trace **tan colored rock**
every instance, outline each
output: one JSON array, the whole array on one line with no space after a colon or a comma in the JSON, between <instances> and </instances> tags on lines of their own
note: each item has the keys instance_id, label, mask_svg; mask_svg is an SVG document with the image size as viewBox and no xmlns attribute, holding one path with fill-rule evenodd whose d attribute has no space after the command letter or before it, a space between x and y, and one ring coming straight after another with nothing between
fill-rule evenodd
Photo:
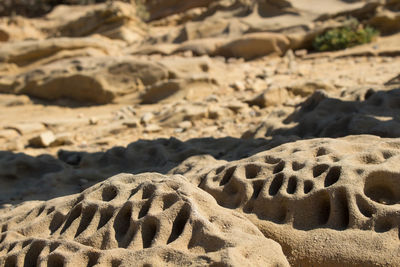
<instances>
[{"instance_id":1,"label":"tan colored rock","mask_svg":"<svg viewBox=\"0 0 400 267\"><path fill-rule=\"evenodd\" d=\"M226 38L216 37L214 38L205 38L190 40L184 42L177 47L173 52L175 53L189 51L194 52L192 53L199 56L206 55L214 55L219 47L226 43Z\"/></svg>"},{"instance_id":2,"label":"tan colored rock","mask_svg":"<svg viewBox=\"0 0 400 267\"><path fill-rule=\"evenodd\" d=\"M253 33L249 34L246 34L241 37L228 42L224 45L223 45L216 51L216 55L221 55L225 57L234 57L243 58L247 60L272 54L283 55L289 47L290 43L288 39L284 35L275 33Z\"/></svg>"},{"instance_id":3,"label":"tan colored rock","mask_svg":"<svg viewBox=\"0 0 400 267\"><path fill-rule=\"evenodd\" d=\"M398 205L400 201L400 170L397 163L400 156L399 139L382 139L372 136L354 136L341 139L320 139L306 140L286 144L243 160L234 162L217 167L201 180L199 187L211 194L221 206L244 213L266 236L271 237L282 245L285 254L293 266L396 266L400 260L400 253L396 248L399 242L398 232L399 224ZM196 184L200 181L192 181Z\"/></svg>"},{"instance_id":4,"label":"tan colored rock","mask_svg":"<svg viewBox=\"0 0 400 267\"><path fill-rule=\"evenodd\" d=\"M151 123L153 124L147 124L144 128L144 132L149 133L154 133L162 131L162 128L157 124Z\"/></svg>"},{"instance_id":5,"label":"tan colored rock","mask_svg":"<svg viewBox=\"0 0 400 267\"><path fill-rule=\"evenodd\" d=\"M286 89L284 88L270 88L265 91L254 98L246 102L250 105L255 105L261 108L264 108L272 106L276 106L281 105L285 103L289 97L289 95Z\"/></svg>"},{"instance_id":6,"label":"tan colored rock","mask_svg":"<svg viewBox=\"0 0 400 267\"><path fill-rule=\"evenodd\" d=\"M15 138L21 135L15 130L13 129L3 129L1 130L0 131L0 138L5 139L6 139L10 140Z\"/></svg>"},{"instance_id":7,"label":"tan colored rock","mask_svg":"<svg viewBox=\"0 0 400 267\"><path fill-rule=\"evenodd\" d=\"M22 151L25 147L25 142L19 138L17 138L8 142L1 146L1 149L3 149L7 151Z\"/></svg>"},{"instance_id":8,"label":"tan colored rock","mask_svg":"<svg viewBox=\"0 0 400 267\"><path fill-rule=\"evenodd\" d=\"M301 106L302 107L285 119L286 128L279 124L271 125L266 121L268 125L268 135L295 135L301 137L310 136L319 137L338 137L350 135L365 134L372 134L384 137L400 138L400 123L397 116L397 108L400 102L400 95L398 90L389 90L391 91L366 92L368 98L364 101L348 101L337 98L329 97L322 91L318 91L308 98ZM256 132L259 132L258 136L265 134L266 128L258 126Z\"/></svg>"},{"instance_id":9,"label":"tan colored rock","mask_svg":"<svg viewBox=\"0 0 400 267\"><path fill-rule=\"evenodd\" d=\"M53 147L58 146L71 145L74 143L74 139L72 134L68 133L60 133L55 135L55 138L53 142L51 142L50 146Z\"/></svg>"},{"instance_id":10,"label":"tan colored rock","mask_svg":"<svg viewBox=\"0 0 400 267\"><path fill-rule=\"evenodd\" d=\"M34 147L41 147L41 148L50 146L56 139L54 134L50 131L46 131L46 132L41 133L37 136L34 137L29 140L29 144Z\"/></svg>"},{"instance_id":11,"label":"tan colored rock","mask_svg":"<svg viewBox=\"0 0 400 267\"><path fill-rule=\"evenodd\" d=\"M3 94L5 95L1 95L0 102L0 104L1 106L10 107L22 106L32 104L32 103L31 99L27 96L19 95L7 94ZM1 88L0 90L1 92Z\"/></svg>"},{"instance_id":12,"label":"tan colored rock","mask_svg":"<svg viewBox=\"0 0 400 267\"><path fill-rule=\"evenodd\" d=\"M89 6L91 7L73 6L61 5L56 7L52 12L46 15L46 20L52 22L43 25L44 29L51 34L68 37L77 37L88 36L94 34L99 34L114 39L120 39L129 42L141 41L145 33L144 26L137 17L136 8L134 4L119 2L111 2Z\"/></svg>"},{"instance_id":13,"label":"tan colored rock","mask_svg":"<svg viewBox=\"0 0 400 267\"><path fill-rule=\"evenodd\" d=\"M141 126L140 122L138 121L140 120L131 120L123 122L123 125L125 125L129 128L137 128Z\"/></svg>"},{"instance_id":14,"label":"tan colored rock","mask_svg":"<svg viewBox=\"0 0 400 267\"><path fill-rule=\"evenodd\" d=\"M16 130L19 134L24 135L36 132L44 131L46 129L44 125L41 123L34 122L30 123L26 122L24 123L18 123L10 125L7 125L3 128L7 129L11 129Z\"/></svg>"},{"instance_id":15,"label":"tan colored rock","mask_svg":"<svg viewBox=\"0 0 400 267\"><path fill-rule=\"evenodd\" d=\"M0 42L5 42L9 40L10 38L10 36L8 32L4 29L0 29Z\"/></svg>"},{"instance_id":16,"label":"tan colored rock","mask_svg":"<svg viewBox=\"0 0 400 267\"><path fill-rule=\"evenodd\" d=\"M19 41L29 39L43 39L44 35L35 25L32 21L26 18L18 16L14 16L13 18L5 17L0 17L0 42Z\"/></svg>"},{"instance_id":17,"label":"tan colored rock","mask_svg":"<svg viewBox=\"0 0 400 267\"><path fill-rule=\"evenodd\" d=\"M293 94L295 95L299 95L303 97L312 95L312 94L318 90L326 91L327 92L331 92L335 91L336 88L334 86L327 83L321 82L307 82L303 84L292 85L294 86L288 86L287 90Z\"/></svg>"},{"instance_id":18,"label":"tan colored rock","mask_svg":"<svg viewBox=\"0 0 400 267\"><path fill-rule=\"evenodd\" d=\"M82 102L101 103L108 103L113 101L116 97L139 92L146 85L151 85L168 77L168 72L163 66L151 62L138 60L131 57L97 57L95 58L83 58L58 61L23 73L17 76L20 82L11 86L10 90L14 90L14 93L24 94L50 100L54 100L62 98L67 98Z\"/></svg>"},{"instance_id":19,"label":"tan colored rock","mask_svg":"<svg viewBox=\"0 0 400 267\"><path fill-rule=\"evenodd\" d=\"M173 266L221 264L233 266L289 266L278 243L264 237L258 229L239 213L232 213L218 206L212 197L189 183L183 176L166 177L158 174L146 174L137 176L122 174L89 188L80 194L65 197L44 202L31 202L13 209L0 217L0 222L10 226L1 233L0 252L0 265L15 259L15 262L22 265L34 261L40 264L61 263L65 266L86 265L95 257L97 264L108 265L118 261L122 267L134 264L161 266ZM37 253L28 258L37 247L41 250L40 257ZM16 221L17 216L27 216L25 220ZM9 249L12 244L19 250ZM24 236L18 233L24 231Z\"/></svg>"},{"instance_id":20,"label":"tan colored rock","mask_svg":"<svg viewBox=\"0 0 400 267\"><path fill-rule=\"evenodd\" d=\"M142 100L141 103L146 104L152 104L168 98L175 95L177 93L181 92L186 88L185 85L186 85L185 81L169 80L170 81L166 81L160 82L149 88L141 97Z\"/></svg>"},{"instance_id":21,"label":"tan colored rock","mask_svg":"<svg viewBox=\"0 0 400 267\"><path fill-rule=\"evenodd\" d=\"M141 95L141 104L152 104L161 102L169 102L180 99L185 99L193 101L199 100L204 98L215 90L215 81L204 78L199 79L196 78L192 79L176 79L165 81L160 82L148 88L146 92Z\"/></svg>"},{"instance_id":22,"label":"tan colored rock","mask_svg":"<svg viewBox=\"0 0 400 267\"><path fill-rule=\"evenodd\" d=\"M397 1L393 0L388 0L384 5L377 7L377 11L374 15L369 21L368 23L378 29L384 34L390 34L397 33L400 29L400 9Z\"/></svg>"},{"instance_id":23,"label":"tan colored rock","mask_svg":"<svg viewBox=\"0 0 400 267\"><path fill-rule=\"evenodd\" d=\"M178 0L164 0L160 1L154 0L146 0L145 2L146 8L149 13L149 20L154 20L158 19L178 13L184 12L184 11L198 7L205 7L212 3L212 0L202 0L193 2L189 1L182 2Z\"/></svg>"},{"instance_id":24,"label":"tan colored rock","mask_svg":"<svg viewBox=\"0 0 400 267\"><path fill-rule=\"evenodd\" d=\"M179 46L176 44L157 44L153 45L145 45L137 47L137 46L130 47L126 49L126 53L134 55L152 55L156 54L163 55L171 55Z\"/></svg>"},{"instance_id":25,"label":"tan colored rock","mask_svg":"<svg viewBox=\"0 0 400 267\"><path fill-rule=\"evenodd\" d=\"M148 123L152 120L154 119L154 114L152 112L148 112L144 114L143 114L140 120L140 122L144 124Z\"/></svg>"},{"instance_id":26,"label":"tan colored rock","mask_svg":"<svg viewBox=\"0 0 400 267\"><path fill-rule=\"evenodd\" d=\"M91 47L109 53L117 53L117 47L113 47L111 43L101 38L95 37L87 37L85 38L55 38L44 40L29 40L16 42L12 42L4 44L0 47L0 61L4 62L13 63L23 66L52 55L63 50L73 50Z\"/></svg>"},{"instance_id":27,"label":"tan colored rock","mask_svg":"<svg viewBox=\"0 0 400 267\"><path fill-rule=\"evenodd\" d=\"M227 108L211 105L208 109L208 118L216 120L219 119L227 118L233 115L233 111Z\"/></svg>"},{"instance_id":28,"label":"tan colored rock","mask_svg":"<svg viewBox=\"0 0 400 267\"><path fill-rule=\"evenodd\" d=\"M400 74L396 76L387 81L385 84L387 86L400 84Z\"/></svg>"},{"instance_id":29,"label":"tan colored rock","mask_svg":"<svg viewBox=\"0 0 400 267\"><path fill-rule=\"evenodd\" d=\"M245 84L241 81L237 81L235 82L230 86L237 91L244 91L246 88Z\"/></svg>"},{"instance_id":30,"label":"tan colored rock","mask_svg":"<svg viewBox=\"0 0 400 267\"><path fill-rule=\"evenodd\" d=\"M194 40L199 39L210 39L212 42L212 38L218 38L222 37L220 36L233 37L226 33L227 29L229 28L230 22L229 20L221 19L212 19L210 20L204 20L200 22L189 22L184 25L178 38L178 40L182 42Z\"/></svg>"}]
</instances>

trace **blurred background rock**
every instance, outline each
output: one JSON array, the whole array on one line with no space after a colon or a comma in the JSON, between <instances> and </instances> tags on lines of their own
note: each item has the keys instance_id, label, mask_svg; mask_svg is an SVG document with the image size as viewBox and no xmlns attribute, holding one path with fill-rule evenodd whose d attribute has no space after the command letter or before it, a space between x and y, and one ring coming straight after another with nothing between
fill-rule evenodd
<instances>
[{"instance_id":1,"label":"blurred background rock","mask_svg":"<svg viewBox=\"0 0 400 267\"><path fill-rule=\"evenodd\" d=\"M109 0L0 0L0 16L4 16L19 15L27 17L39 17L51 11L55 6L60 5L86 5L98 3L113 2ZM136 2L133 0L117 0L124 2Z\"/></svg>"}]
</instances>

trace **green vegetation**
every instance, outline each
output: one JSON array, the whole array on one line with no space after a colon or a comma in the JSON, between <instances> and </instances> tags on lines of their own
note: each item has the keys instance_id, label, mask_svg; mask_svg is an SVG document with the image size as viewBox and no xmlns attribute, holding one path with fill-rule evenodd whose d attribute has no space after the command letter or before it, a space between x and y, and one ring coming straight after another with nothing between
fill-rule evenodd
<instances>
[{"instance_id":1,"label":"green vegetation","mask_svg":"<svg viewBox=\"0 0 400 267\"><path fill-rule=\"evenodd\" d=\"M353 20L346 26L329 30L322 34L317 36L314 40L313 44L313 48L317 51L323 52L324 51L331 51L340 50L366 43L370 43L379 33L377 30L369 26L365 27L356 20Z\"/></svg>"}]
</instances>

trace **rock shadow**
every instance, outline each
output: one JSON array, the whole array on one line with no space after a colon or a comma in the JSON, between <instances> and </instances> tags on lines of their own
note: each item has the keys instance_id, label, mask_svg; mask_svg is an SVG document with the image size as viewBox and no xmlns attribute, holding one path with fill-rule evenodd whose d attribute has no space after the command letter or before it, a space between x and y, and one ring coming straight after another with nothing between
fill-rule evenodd
<instances>
[{"instance_id":1,"label":"rock shadow","mask_svg":"<svg viewBox=\"0 0 400 267\"><path fill-rule=\"evenodd\" d=\"M192 171L206 169L212 167L215 163L238 160L293 140L294 139L277 137L271 140L263 139L243 139L228 137L216 139L212 138L199 138L182 141L172 137L168 139L140 140L132 143L125 147L119 146L113 147L107 151L90 153L85 151L75 151L59 150L57 157L49 155L32 156L22 153L16 153L8 151L0 151L0 205L8 203L16 204L29 200L47 200L56 197L78 193L92 185L120 173L130 173L135 174L147 172L157 172L163 174L172 173L186 173ZM188 160L187 164L183 163Z\"/></svg>"},{"instance_id":2,"label":"rock shadow","mask_svg":"<svg viewBox=\"0 0 400 267\"><path fill-rule=\"evenodd\" d=\"M364 96L359 100L351 101L347 101L337 98L328 97L323 91L317 91L297 107L296 111L283 120L284 126L276 127L271 127L266 120L256 128L245 133L243 137L249 138L283 136L297 136L302 139L325 137L337 138L352 135L369 134L389 138L393 138L400 137L400 88L384 91L375 91L371 89L367 90Z\"/></svg>"}]
</instances>

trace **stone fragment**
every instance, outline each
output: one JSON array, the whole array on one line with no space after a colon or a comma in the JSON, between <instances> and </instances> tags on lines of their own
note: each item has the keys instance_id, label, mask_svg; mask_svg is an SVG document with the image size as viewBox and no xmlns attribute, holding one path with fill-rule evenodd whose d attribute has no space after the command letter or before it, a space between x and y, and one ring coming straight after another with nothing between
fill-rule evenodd
<instances>
[{"instance_id":1,"label":"stone fragment","mask_svg":"<svg viewBox=\"0 0 400 267\"><path fill-rule=\"evenodd\" d=\"M55 136L55 140L49 145L53 147L55 146L72 145L74 142L73 136L71 134L67 133L60 133L62 134L58 134Z\"/></svg>"},{"instance_id":2,"label":"stone fragment","mask_svg":"<svg viewBox=\"0 0 400 267\"><path fill-rule=\"evenodd\" d=\"M159 125L155 124L150 124L146 126L144 130L144 132L149 133L151 133L160 132L162 129Z\"/></svg>"},{"instance_id":3,"label":"stone fragment","mask_svg":"<svg viewBox=\"0 0 400 267\"><path fill-rule=\"evenodd\" d=\"M89 124L92 125L97 125L99 121L98 118L94 117L91 117L89 120Z\"/></svg>"},{"instance_id":4,"label":"stone fragment","mask_svg":"<svg viewBox=\"0 0 400 267\"><path fill-rule=\"evenodd\" d=\"M124 122L123 121L123 125L127 126L129 128L136 128L140 126L140 122L137 120L129 120Z\"/></svg>"},{"instance_id":5,"label":"stone fragment","mask_svg":"<svg viewBox=\"0 0 400 267\"><path fill-rule=\"evenodd\" d=\"M225 117L225 118L231 116L233 113L230 109L216 106L210 106L208 110L208 117L211 119L221 119Z\"/></svg>"},{"instance_id":6,"label":"stone fragment","mask_svg":"<svg viewBox=\"0 0 400 267\"><path fill-rule=\"evenodd\" d=\"M20 151L24 149L25 147L25 143L19 138L17 138L9 142L5 145L5 150L12 151Z\"/></svg>"},{"instance_id":7,"label":"stone fragment","mask_svg":"<svg viewBox=\"0 0 400 267\"><path fill-rule=\"evenodd\" d=\"M38 135L34 137L29 140L29 145L35 147L47 147L51 145L56 139L54 134L50 131L45 131L47 132L43 132Z\"/></svg>"},{"instance_id":8,"label":"stone fragment","mask_svg":"<svg viewBox=\"0 0 400 267\"><path fill-rule=\"evenodd\" d=\"M244 91L246 88L245 84L241 81L237 81L235 82L230 86L235 90L238 91Z\"/></svg>"},{"instance_id":9,"label":"stone fragment","mask_svg":"<svg viewBox=\"0 0 400 267\"><path fill-rule=\"evenodd\" d=\"M271 54L282 55L286 52L290 45L290 42L286 36L282 34L274 33L267 33L254 33L246 34L238 38L228 42L217 49L216 54L226 57L232 57L243 58L247 60L253 59L259 57L269 55Z\"/></svg>"},{"instance_id":10,"label":"stone fragment","mask_svg":"<svg viewBox=\"0 0 400 267\"><path fill-rule=\"evenodd\" d=\"M142 124L146 124L150 122L152 119L153 121L154 115L152 112L148 112L144 114L143 114L140 120L140 121Z\"/></svg>"},{"instance_id":11,"label":"stone fragment","mask_svg":"<svg viewBox=\"0 0 400 267\"><path fill-rule=\"evenodd\" d=\"M258 95L254 98L246 102L250 105L255 106L262 108L264 108L270 106L275 106L280 105L285 102L288 98L288 93L286 89L282 88L272 88L274 89L269 89Z\"/></svg>"}]
</instances>

